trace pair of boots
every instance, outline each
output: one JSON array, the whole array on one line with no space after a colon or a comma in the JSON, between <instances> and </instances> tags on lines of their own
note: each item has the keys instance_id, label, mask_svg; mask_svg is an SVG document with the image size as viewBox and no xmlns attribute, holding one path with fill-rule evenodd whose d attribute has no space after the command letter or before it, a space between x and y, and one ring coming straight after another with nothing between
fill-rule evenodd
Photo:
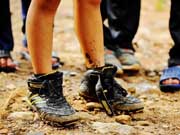
<instances>
[{"instance_id":1,"label":"pair of boots","mask_svg":"<svg viewBox=\"0 0 180 135\"><path fill-rule=\"evenodd\" d=\"M117 69L115 66L110 65L99 68L93 69L88 70L85 74L81 82L79 94L86 99L91 99L94 101L100 102L104 108L107 114L111 116L117 111L133 111L143 109L143 104L136 98L128 95L125 89L124 89L115 81L114 77L116 73ZM31 107L39 113L41 118L48 121L57 122L64 125L77 121L79 118L78 113L72 108L63 95L62 87L63 79L63 74L60 72L56 72L51 74L39 76L32 76L28 81L28 86L30 93L28 100Z\"/></svg>"}]
</instances>

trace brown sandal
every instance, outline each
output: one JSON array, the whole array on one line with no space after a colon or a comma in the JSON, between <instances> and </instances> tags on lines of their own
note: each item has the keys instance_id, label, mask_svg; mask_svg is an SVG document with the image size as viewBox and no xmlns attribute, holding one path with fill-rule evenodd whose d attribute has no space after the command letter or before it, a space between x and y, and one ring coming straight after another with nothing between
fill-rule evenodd
<instances>
[{"instance_id":1,"label":"brown sandal","mask_svg":"<svg viewBox=\"0 0 180 135\"><path fill-rule=\"evenodd\" d=\"M10 52L11 51L1 50L0 51L0 58L2 59L3 58L7 60L10 59L12 60L12 63L16 66L7 66L7 65L4 67L0 67L0 72L8 72L6 73L11 72L15 72L18 68L18 63L12 59Z\"/></svg>"}]
</instances>

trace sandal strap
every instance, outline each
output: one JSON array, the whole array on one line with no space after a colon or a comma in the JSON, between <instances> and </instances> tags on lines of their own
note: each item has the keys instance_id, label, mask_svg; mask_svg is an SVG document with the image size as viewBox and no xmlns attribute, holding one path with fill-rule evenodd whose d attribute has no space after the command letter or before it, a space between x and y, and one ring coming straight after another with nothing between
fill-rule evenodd
<instances>
[{"instance_id":1,"label":"sandal strap","mask_svg":"<svg viewBox=\"0 0 180 135\"><path fill-rule=\"evenodd\" d=\"M160 79L160 84L163 83L161 82L170 78L172 78L180 80L180 66L173 66L175 67L170 67L164 70L162 75Z\"/></svg>"}]
</instances>

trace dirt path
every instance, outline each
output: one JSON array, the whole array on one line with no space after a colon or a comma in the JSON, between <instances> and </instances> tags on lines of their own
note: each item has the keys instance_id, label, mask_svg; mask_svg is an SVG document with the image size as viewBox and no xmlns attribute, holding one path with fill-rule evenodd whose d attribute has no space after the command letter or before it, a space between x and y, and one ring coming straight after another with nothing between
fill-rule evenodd
<instances>
[{"instance_id":1,"label":"dirt path","mask_svg":"<svg viewBox=\"0 0 180 135\"><path fill-rule=\"evenodd\" d=\"M80 112L84 112L83 117L86 119L78 123L72 127L53 127L40 121L36 113L32 113L26 103L25 103L27 92L26 80L33 70L29 62L20 60L19 53L21 46L21 41L22 37L21 30L20 1L15 0L11 0L11 5L13 29L15 41L15 50L12 55L20 62L20 66L22 70L15 73L0 73L0 110L1 108L0 117L1 115L0 124L0 134L19 135L45 135L43 134L51 135L97 135L101 134L146 135L180 135L180 97L179 99L180 92L174 93L161 93L158 87L159 75L161 74L161 70L167 66L168 52L172 44L172 41L168 31L169 5L168 1L161 7L157 5L157 0L147 0L142 2L142 7L140 27L134 41L137 43L136 48L137 51L136 55L139 59L143 67L140 73L128 75L126 74L116 80L136 96L140 98L145 104L145 111L134 114L127 114L121 115L125 121L121 121L121 123L125 123L125 125L120 124L116 126L116 117L109 118L101 109L88 110L86 101L81 98L78 94L79 83L82 75L85 70L84 67L84 62L81 54L80 53L79 46L73 31L73 17L71 0L64 0L63 3L59 9L55 22L54 37L54 50L59 50L61 59L66 63L62 68L65 74L64 81L64 92L69 102Z\"/></svg>"}]
</instances>

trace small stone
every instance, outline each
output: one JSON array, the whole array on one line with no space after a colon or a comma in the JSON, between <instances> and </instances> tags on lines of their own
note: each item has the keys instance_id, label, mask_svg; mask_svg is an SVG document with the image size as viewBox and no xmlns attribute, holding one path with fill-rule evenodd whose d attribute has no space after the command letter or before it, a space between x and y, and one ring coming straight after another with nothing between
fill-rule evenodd
<instances>
[{"instance_id":1,"label":"small stone","mask_svg":"<svg viewBox=\"0 0 180 135\"><path fill-rule=\"evenodd\" d=\"M164 128L169 128L169 126L164 124L164 125L161 126Z\"/></svg>"},{"instance_id":2,"label":"small stone","mask_svg":"<svg viewBox=\"0 0 180 135\"><path fill-rule=\"evenodd\" d=\"M0 134L7 134L8 133L8 129L1 129L0 132Z\"/></svg>"},{"instance_id":3,"label":"small stone","mask_svg":"<svg viewBox=\"0 0 180 135\"><path fill-rule=\"evenodd\" d=\"M138 121L137 124L141 126L149 126L151 124L147 121Z\"/></svg>"},{"instance_id":4,"label":"small stone","mask_svg":"<svg viewBox=\"0 0 180 135\"><path fill-rule=\"evenodd\" d=\"M13 84L8 84L6 87L7 89L12 90L16 88L17 87Z\"/></svg>"},{"instance_id":5,"label":"small stone","mask_svg":"<svg viewBox=\"0 0 180 135\"><path fill-rule=\"evenodd\" d=\"M34 113L30 112L14 112L10 114L7 118L13 120L29 120L30 121L34 120Z\"/></svg>"},{"instance_id":6,"label":"small stone","mask_svg":"<svg viewBox=\"0 0 180 135\"><path fill-rule=\"evenodd\" d=\"M147 76L152 77L156 76L156 72L152 71L148 71L147 74Z\"/></svg>"},{"instance_id":7,"label":"small stone","mask_svg":"<svg viewBox=\"0 0 180 135\"><path fill-rule=\"evenodd\" d=\"M125 125L119 124L121 123L115 123L117 122L113 123L107 123L97 122L93 122L91 126L92 126L92 128L101 134L114 134L129 135L136 134L137 132L137 130L131 126Z\"/></svg>"},{"instance_id":8,"label":"small stone","mask_svg":"<svg viewBox=\"0 0 180 135\"><path fill-rule=\"evenodd\" d=\"M73 76L77 76L78 73L76 72L70 72L70 74L69 75L73 77Z\"/></svg>"},{"instance_id":9,"label":"small stone","mask_svg":"<svg viewBox=\"0 0 180 135\"><path fill-rule=\"evenodd\" d=\"M93 110L95 108L101 108L99 109L103 108L101 104L94 102L90 102L86 104L86 108L89 110Z\"/></svg>"},{"instance_id":10,"label":"small stone","mask_svg":"<svg viewBox=\"0 0 180 135\"><path fill-rule=\"evenodd\" d=\"M127 115L120 115L116 117L115 118L116 122L123 124L131 125L129 124L131 124L131 120L132 120L131 116Z\"/></svg>"}]
</instances>

